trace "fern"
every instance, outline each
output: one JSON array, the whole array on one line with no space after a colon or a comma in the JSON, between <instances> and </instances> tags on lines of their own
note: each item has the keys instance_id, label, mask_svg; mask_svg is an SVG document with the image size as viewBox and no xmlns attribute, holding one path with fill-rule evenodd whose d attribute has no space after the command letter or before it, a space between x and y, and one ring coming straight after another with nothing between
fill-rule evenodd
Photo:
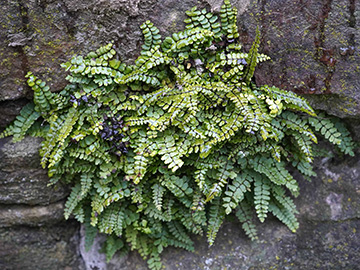
<instances>
[{"instance_id":1,"label":"fern","mask_svg":"<svg viewBox=\"0 0 360 270\"><path fill-rule=\"evenodd\" d=\"M242 224L242 228L243 228L247 236L252 240L256 240L258 239L256 227L253 222L252 219L251 210L250 206L246 201L242 201L238 206L235 214L238 219Z\"/></svg>"},{"instance_id":2,"label":"fern","mask_svg":"<svg viewBox=\"0 0 360 270\"><path fill-rule=\"evenodd\" d=\"M329 119L324 118L320 120L320 119L311 117L313 118L308 119L309 124L313 126L315 130L325 137L328 141L336 145L340 145L341 143L341 139L339 138L341 134L336 128L333 122ZM324 115L319 115L319 117L324 117Z\"/></svg>"},{"instance_id":3,"label":"fern","mask_svg":"<svg viewBox=\"0 0 360 270\"><path fill-rule=\"evenodd\" d=\"M83 196L87 195L90 190L92 186L92 175L90 174L82 174L81 177L80 181L81 185L81 195Z\"/></svg>"},{"instance_id":4,"label":"fern","mask_svg":"<svg viewBox=\"0 0 360 270\"><path fill-rule=\"evenodd\" d=\"M277 162L272 159L263 157L256 156L255 158L249 161L250 166L252 166L254 170L260 173L265 175L269 180L275 184L280 185L285 185L289 190L293 192L293 194L297 194L298 190L298 186L296 181L286 169L285 164L281 162Z\"/></svg>"},{"instance_id":5,"label":"fern","mask_svg":"<svg viewBox=\"0 0 360 270\"><path fill-rule=\"evenodd\" d=\"M149 260L147 261L149 268L154 270L158 270L162 269L162 265L161 260L158 254L153 254Z\"/></svg>"},{"instance_id":6,"label":"fern","mask_svg":"<svg viewBox=\"0 0 360 270\"><path fill-rule=\"evenodd\" d=\"M226 216L234 213L248 236L253 240L258 239L254 216L263 223L270 212L293 231L298 228L297 211L291 196L299 195L298 183L289 170L292 166L309 179L313 176L312 162L318 151L314 148L319 136L333 144L342 153L353 155L354 144L349 133L340 121L322 114L317 115L304 98L276 87L256 86L252 80L257 66L270 58L260 52L260 31L257 27L254 43L247 53L239 40L236 9L226 0L218 14L195 8L187 11L186 28L162 39L158 29L149 20L140 26L145 40L134 66L123 63L118 58L114 44L110 43L85 56L74 56L62 66L68 74L66 78L69 83L60 93L51 92L47 84L30 72L27 74L28 84L34 91L34 102L26 105L15 120L0 136L12 136L16 142L28 135L43 137L40 152L42 167L47 168L51 185L60 181L71 186L72 190L65 204L64 216L67 220L72 215L79 221L85 223L87 250L92 243L97 231L108 234L104 249L108 260L118 251L137 250L151 269L162 269L160 254L168 245L194 251L191 235L206 233L209 244L213 245Z\"/></svg>"},{"instance_id":7,"label":"fern","mask_svg":"<svg viewBox=\"0 0 360 270\"><path fill-rule=\"evenodd\" d=\"M232 7L229 0L225 0L224 3L221 8L220 13L222 29L221 31L226 37L226 38L230 40L238 38L239 34L238 33L236 15L237 17L237 12L236 8Z\"/></svg>"},{"instance_id":8,"label":"fern","mask_svg":"<svg viewBox=\"0 0 360 270\"><path fill-rule=\"evenodd\" d=\"M224 219L225 213L223 209L220 204L220 200L219 198L215 198L213 203L211 205L209 211L207 235L208 242L210 246L214 243L216 236L222 224Z\"/></svg>"},{"instance_id":9,"label":"fern","mask_svg":"<svg viewBox=\"0 0 360 270\"><path fill-rule=\"evenodd\" d=\"M250 63L249 67L246 72L244 78L245 76L245 80L244 80L246 84L249 84L253 76L257 62L259 45L260 45L260 31L258 27L257 26L256 33L256 37L254 42L249 52L248 56L246 60L247 63Z\"/></svg>"},{"instance_id":10,"label":"fern","mask_svg":"<svg viewBox=\"0 0 360 270\"><path fill-rule=\"evenodd\" d=\"M162 206L163 197L165 190L163 187L158 184L154 184L152 187L153 193L153 201L156 207L159 211L161 210Z\"/></svg>"},{"instance_id":11,"label":"fern","mask_svg":"<svg viewBox=\"0 0 360 270\"><path fill-rule=\"evenodd\" d=\"M187 234L185 230L182 225L178 222L174 221L167 223L169 231L178 241L182 242L186 245L190 246L190 249L194 249L191 247L193 246L193 242Z\"/></svg>"},{"instance_id":12,"label":"fern","mask_svg":"<svg viewBox=\"0 0 360 270\"><path fill-rule=\"evenodd\" d=\"M83 198L83 196L81 196L81 188L80 184L76 184L72 189L72 190L65 204L65 208L64 213L65 219L67 219L69 218L71 213L73 212L75 208L78 204Z\"/></svg>"},{"instance_id":13,"label":"fern","mask_svg":"<svg viewBox=\"0 0 360 270\"><path fill-rule=\"evenodd\" d=\"M14 122L4 130L4 132L0 134L0 138L3 138L9 136L13 136L13 140L14 142L21 141L29 131L30 129L34 124L36 120L40 117L40 113L36 111L33 103L28 103L28 104L24 106L20 112L20 113L16 118Z\"/></svg>"},{"instance_id":14,"label":"fern","mask_svg":"<svg viewBox=\"0 0 360 270\"><path fill-rule=\"evenodd\" d=\"M34 98L35 110L44 114L50 113L51 110L57 110L63 108L64 103L68 100L60 94L51 93L49 85L48 87L45 82L39 79L30 72L28 72L25 77L28 78L27 82L29 86L33 89L34 93Z\"/></svg>"},{"instance_id":15,"label":"fern","mask_svg":"<svg viewBox=\"0 0 360 270\"><path fill-rule=\"evenodd\" d=\"M270 197L270 187L268 182L263 180L257 179L254 183L254 201L256 212L258 217L261 222L264 222L267 215L269 205Z\"/></svg>"},{"instance_id":16,"label":"fern","mask_svg":"<svg viewBox=\"0 0 360 270\"><path fill-rule=\"evenodd\" d=\"M116 251L120 250L124 247L124 243L122 239L116 238L111 236L107 238L105 244L105 249L106 259L108 263L114 255Z\"/></svg>"},{"instance_id":17,"label":"fern","mask_svg":"<svg viewBox=\"0 0 360 270\"><path fill-rule=\"evenodd\" d=\"M88 214L85 218L84 226L85 230L85 251L87 252L91 249L91 245L92 246L96 236L97 236L98 230L96 227L91 226L90 221L89 210L88 212L87 210Z\"/></svg>"},{"instance_id":18,"label":"fern","mask_svg":"<svg viewBox=\"0 0 360 270\"><path fill-rule=\"evenodd\" d=\"M285 107L296 110L304 112L310 115L314 116L316 115L314 111L307 103L305 99L297 95L292 92L285 91L277 88L273 86L272 87L264 86L260 88L263 91L273 99L278 100L283 100L285 103Z\"/></svg>"},{"instance_id":19,"label":"fern","mask_svg":"<svg viewBox=\"0 0 360 270\"><path fill-rule=\"evenodd\" d=\"M147 21L139 27L141 28L145 39L141 49L143 49L141 53L142 55L146 55L150 50L152 48L156 46L161 44L161 36L159 33L159 29L154 26L150 21ZM138 58L138 60L140 59L142 58Z\"/></svg>"},{"instance_id":20,"label":"fern","mask_svg":"<svg viewBox=\"0 0 360 270\"><path fill-rule=\"evenodd\" d=\"M291 231L296 232L296 229L297 231L299 225L298 221L297 221L293 211L290 211L286 208L282 206L279 206L275 203L270 202L269 207L269 209L274 215L276 217L286 225Z\"/></svg>"},{"instance_id":21,"label":"fern","mask_svg":"<svg viewBox=\"0 0 360 270\"><path fill-rule=\"evenodd\" d=\"M332 118L333 124L334 122L335 127L340 134L338 137L341 141L338 147L342 153L352 156L354 156L355 155L353 149L354 151L355 146L354 142L351 140L351 136L349 131L346 128L343 122L336 118Z\"/></svg>"},{"instance_id":22,"label":"fern","mask_svg":"<svg viewBox=\"0 0 360 270\"><path fill-rule=\"evenodd\" d=\"M251 189L251 183L253 180L250 174L246 172L245 173L239 174L228 187L228 190L225 191L225 195L223 198L224 203L223 205L225 209L226 214L230 214L238 205L244 198L245 193L252 190Z\"/></svg>"}]
</instances>

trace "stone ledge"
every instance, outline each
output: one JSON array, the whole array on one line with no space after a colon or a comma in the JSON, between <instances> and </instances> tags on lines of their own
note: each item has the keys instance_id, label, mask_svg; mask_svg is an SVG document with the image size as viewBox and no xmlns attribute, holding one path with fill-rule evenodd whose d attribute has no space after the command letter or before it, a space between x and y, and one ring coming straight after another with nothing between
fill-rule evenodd
<instances>
[{"instance_id":1,"label":"stone ledge","mask_svg":"<svg viewBox=\"0 0 360 270\"><path fill-rule=\"evenodd\" d=\"M74 221L69 221L41 227L17 226L4 228L0 228L0 269L5 270L34 270L85 270L84 266L79 254L78 248L79 234L78 235L79 224Z\"/></svg>"},{"instance_id":2,"label":"stone ledge","mask_svg":"<svg viewBox=\"0 0 360 270\"><path fill-rule=\"evenodd\" d=\"M0 227L8 227L21 225L28 226L42 226L50 224L58 223L64 220L63 214L64 206L64 202L59 202L45 206L38 206L16 205L10 205L12 206L4 205L0 205Z\"/></svg>"},{"instance_id":3,"label":"stone ledge","mask_svg":"<svg viewBox=\"0 0 360 270\"><path fill-rule=\"evenodd\" d=\"M40 147L41 139L37 138L26 137L22 142L13 143L10 138L0 139L0 204L17 204L40 205L45 205L56 202L63 199L68 195L69 191L64 185L48 186L49 181L46 170L42 169L40 165L40 158L38 152Z\"/></svg>"}]
</instances>

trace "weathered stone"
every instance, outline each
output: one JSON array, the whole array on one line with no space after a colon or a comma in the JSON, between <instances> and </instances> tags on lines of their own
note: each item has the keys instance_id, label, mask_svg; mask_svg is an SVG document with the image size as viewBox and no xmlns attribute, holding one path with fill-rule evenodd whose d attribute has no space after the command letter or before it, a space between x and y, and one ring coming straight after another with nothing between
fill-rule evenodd
<instances>
[{"instance_id":1,"label":"weathered stone","mask_svg":"<svg viewBox=\"0 0 360 270\"><path fill-rule=\"evenodd\" d=\"M240 16L241 36L245 44L249 44L249 36L253 37L256 26L260 26L262 40L261 49L271 57L273 61L262 64L256 72L256 83L274 85L285 89L307 95L313 106L340 117L359 116L360 102L360 68L359 64L360 56L359 42L360 34L359 24L360 18L360 13L355 11L360 9L360 2L340 0L334 1L289 1L269 0L265 1L252 1L249 11Z\"/></svg>"},{"instance_id":2,"label":"weathered stone","mask_svg":"<svg viewBox=\"0 0 360 270\"><path fill-rule=\"evenodd\" d=\"M38 206L16 205L0 205L0 227L8 227L21 225L28 226L39 226L55 224L63 221L64 219L63 210L64 212L64 202L60 202L52 204L45 206Z\"/></svg>"},{"instance_id":3,"label":"weathered stone","mask_svg":"<svg viewBox=\"0 0 360 270\"><path fill-rule=\"evenodd\" d=\"M12 1L2 1L0 9L0 67L1 65L0 74L0 101L17 99L25 96L30 89L24 85L24 77L27 71L27 58L23 51L22 47L27 45L30 41L27 37L26 27L27 21L26 17L24 15L24 7L20 1L10 0Z\"/></svg>"},{"instance_id":4,"label":"weathered stone","mask_svg":"<svg viewBox=\"0 0 360 270\"><path fill-rule=\"evenodd\" d=\"M47 270L52 269L57 270L80 270L85 269L80 258L77 245L78 241L78 234L79 224L72 222L66 223L60 223L51 226L37 227L29 227L19 226L7 228L0 228L0 269L7 270L14 270L18 269L27 270Z\"/></svg>"},{"instance_id":5,"label":"weathered stone","mask_svg":"<svg viewBox=\"0 0 360 270\"><path fill-rule=\"evenodd\" d=\"M236 6L239 15L245 12L248 8L251 2L251 0L235 0L231 1L231 3L235 8ZM219 12L222 5L223 5L223 1L217 0L206 0L206 1L210 6L210 10L213 12Z\"/></svg>"},{"instance_id":6,"label":"weathered stone","mask_svg":"<svg viewBox=\"0 0 360 270\"><path fill-rule=\"evenodd\" d=\"M275 221L267 220L266 224L261 227L260 241L257 243L249 241L241 230L240 227L233 223L227 223L223 226L213 247L210 248L204 245L205 238L196 239L196 253L182 252L177 249L169 249L164 252L163 259L166 266L165 269L192 269L196 270L205 269L237 269L242 270L249 269L253 270L266 269L290 269L294 270L307 269L356 269L360 259L355 257L358 250L356 242L360 239L355 234L357 226L360 224L359 220L349 220L342 223L329 224L327 223L302 223L302 227L297 234L293 234L285 228ZM130 266L128 269L147 269L138 263ZM339 236L339 231L347 231L346 235ZM337 254L333 254L335 249L341 249Z\"/></svg>"},{"instance_id":7,"label":"weathered stone","mask_svg":"<svg viewBox=\"0 0 360 270\"><path fill-rule=\"evenodd\" d=\"M312 182L301 181L301 195L296 200L300 214L300 219L303 220L319 221L326 222L326 221L333 222L351 219L360 219L360 162L359 155L353 158L349 157L345 157L341 159L337 158L326 158L317 162L317 177L313 178Z\"/></svg>"},{"instance_id":8,"label":"weathered stone","mask_svg":"<svg viewBox=\"0 0 360 270\"><path fill-rule=\"evenodd\" d=\"M12 142L11 138L0 139L0 156L2 161L0 165L0 170L7 172L17 172L20 165L22 168L33 169L40 169L40 160L39 151L40 147L41 139L37 138L27 137L20 142L14 143Z\"/></svg>"},{"instance_id":9,"label":"weathered stone","mask_svg":"<svg viewBox=\"0 0 360 270\"><path fill-rule=\"evenodd\" d=\"M17 143L12 143L9 138L4 139L0 139L0 204L29 204L33 205L38 204L47 204L59 201L66 197L68 193L68 189L61 185L51 186L47 186L49 182L46 170L41 169L40 164L40 159L38 153L41 139L28 137L22 141Z\"/></svg>"},{"instance_id":10,"label":"weathered stone","mask_svg":"<svg viewBox=\"0 0 360 270\"><path fill-rule=\"evenodd\" d=\"M14 120L17 115L19 115L19 114L21 110L29 101L25 99L20 99L14 101L0 102L0 131L1 131Z\"/></svg>"}]
</instances>

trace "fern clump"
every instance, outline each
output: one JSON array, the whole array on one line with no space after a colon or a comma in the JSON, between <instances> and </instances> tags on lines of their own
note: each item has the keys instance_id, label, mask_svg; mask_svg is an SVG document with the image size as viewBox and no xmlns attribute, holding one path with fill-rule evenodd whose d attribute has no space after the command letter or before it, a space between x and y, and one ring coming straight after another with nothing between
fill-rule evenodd
<instances>
[{"instance_id":1,"label":"fern clump","mask_svg":"<svg viewBox=\"0 0 360 270\"><path fill-rule=\"evenodd\" d=\"M112 43L91 52L86 57L76 56L62 66L67 71L69 84L59 93L53 93L46 84L29 71L28 85L34 90L34 101L25 107L12 125L5 130L2 136L13 136L14 141L21 140L26 134L44 137L40 151L42 167L47 168L52 185L60 180L73 186L65 206L65 218L74 217L87 227L87 245L91 245L96 230L108 234L105 250L109 259L118 250L137 250L152 269L161 269L160 254L167 246L180 247L190 251L194 249L191 234L206 234L210 245L214 243L217 234L227 215L235 214L250 239L257 239L254 215L262 223L271 212L294 232L298 228L297 211L289 191L294 197L299 194L298 184L288 170L291 166L307 177L312 176L313 144L317 142L317 134L321 135L344 153L352 155L353 145L348 133L340 122L330 118L319 117L302 97L275 87L255 85L252 79L257 64L270 58L259 52L260 34L258 29L255 40L249 52L243 50L238 38L236 10L225 0L220 13L216 14L194 8L187 12L186 29L162 39L157 28L149 20L141 26L145 38L140 55L133 65L127 65L118 59Z\"/></svg>"}]
</instances>

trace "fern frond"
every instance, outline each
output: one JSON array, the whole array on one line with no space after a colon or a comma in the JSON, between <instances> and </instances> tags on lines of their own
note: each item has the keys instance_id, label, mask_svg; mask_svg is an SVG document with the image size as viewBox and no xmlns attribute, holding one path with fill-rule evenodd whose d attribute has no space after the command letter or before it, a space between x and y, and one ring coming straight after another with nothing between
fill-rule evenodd
<instances>
[{"instance_id":1,"label":"fern frond","mask_svg":"<svg viewBox=\"0 0 360 270\"><path fill-rule=\"evenodd\" d=\"M86 196L90 190L92 186L92 174L86 173L82 174L81 174L80 178L81 188L81 196Z\"/></svg>"},{"instance_id":2,"label":"fern frond","mask_svg":"<svg viewBox=\"0 0 360 270\"><path fill-rule=\"evenodd\" d=\"M50 124L49 131L46 135L45 139L41 144L40 154L42 157L41 161L41 165L45 168L48 161L54 148L56 147L56 144L58 140L58 133L62 126L63 121L65 120L64 117L57 117L57 115L55 115L51 117L50 116L49 121Z\"/></svg>"},{"instance_id":3,"label":"fern frond","mask_svg":"<svg viewBox=\"0 0 360 270\"><path fill-rule=\"evenodd\" d=\"M96 236L97 236L98 230L98 229L90 224L90 219L89 217L85 219L84 227L85 229L85 251L88 252L93 244L94 241Z\"/></svg>"},{"instance_id":4,"label":"fern frond","mask_svg":"<svg viewBox=\"0 0 360 270\"><path fill-rule=\"evenodd\" d=\"M216 236L222 224L224 219L225 213L222 207L221 206L220 199L221 198L217 197L212 202L209 209L209 215L207 233L207 239L210 246L214 243Z\"/></svg>"},{"instance_id":5,"label":"fern frond","mask_svg":"<svg viewBox=\"0 0 360 270\"><path fill-rule=\"evenodd\" d=\"M194 219L193 215L186 209L180 209L183 211L182 214L180 218L182 224L189 232L200 235L203 235L203 227L204 227L202 223L198 224Z\"/></svg>"},{"instance_id":6,"label":"fern frond","mask_svg":"<svg viewBox=\"0 0 360 270\"><path fill-rule=\"evenodd\" d=\"M152 188L153 196L153 202L156 207L159 211L162 209L162 205L163 197L165 190L162 186L158 184L154 184L151 188Z\"/></svg>"},{"instance_id":7,"label":"fern frond","mask_svg":"<svg viewBox=\"0 0 360 270\"><path fill-rule=\"evenodd\" d=\"M155 255L154 252L151 254L151 257L148 261L147 259L147 264L149 268L149 269L154 270L160 270L164 267L163 266L161 262L161 259L159 255L160 254L155 253Z\"/></svg>"},{"instance_id":8,"label":"fern frond","mask_svg":"<svg viewBox=\"0 0 360 270\"><path fill-rule=\"evenodd\" d=\"M122 239L113 237L114 236L108 236L105 242L105 247L106 261L109 262L111 262L110 261L116 252L124 247L124 241L123 243Z\"/></svg>"},{"instance_id":9,"label":"fern frond","mask_svg":"<svg viewBox=\"0 0 360 270\"><path fill-rule=\"evenodd\" d=\"M298 195L298 185L296 181L286 169L284 162L277 162L272 159L263 157L256 156L255 158L249 161L249 165L251 165L254 170L260 173L265 175L270 181L278 185L285 185L294 195Z\"/></svg>"},{"instance_id":10,"label":"fern frond","mask_svg":"<svg viewBox=\"0 0 360 270\"><path fill-rule=\"evenodd\" d=\"M75 208L78 204L83 198L83 197L81 194L81 185L78 183L73 187L71 192L65 204L64 215L65 219L67 219L69 218L71 213L73 212Z\"/></svg>"},{"instance_id":11,"label":"fern frond","mask_svg":"<svg viewBox=\"0 0 360 270\"><path fill-rule=\"evenodd\" d=\"M296 153L293 153L292 156L293 161L291 162L292 166L294 167L306 177L316 176L316 174L313 170L313 168L311 164L308 161L306 157L304 158L300 155Z\"/></svg>"},{"instance_id":12,"label":"fern frond","mask_svg":"<svg viewBox=\"0 0 360 270\"><path fill-rule=\"evenodd\" d=\"M294 93L287 91L281 90L278 88L273 86L271 87L265 85L260 88L263 91L273 99L278 100L283 100L285 103L285 107L291 109L304 112L312 116L316 116L314 110L310 107L305 99L299 96Z\"/></svg>"},{"instance_id":13,"label":"fern frond","mask_svg":"<svg viewBox=\"0 0 360 270\"><path fill-rule=\"evenodd\" d=\"M141 54L144 55L152 48L153 48L157 45L160 45L161 41L161 36L159 33L159 29L153 25L154 24L149 21L147 21L140 26L140 27L144 36L144 43L142 46L142 50Z\"/></svg>"},{"instance_id":14,"label":"fern frond","mask_svg":"<svg viewBox=\"0 0 360 270\"><path fill-rule=\"evenodd\" d=\"M217 182L211 187L208 193L207 195L206 193L206 198L205 202L209 202L210 201L222 192L223 187L228 184L228 180L229 182L231 178L232 179L236 178L237 174L237 173L233 166L232 162L228 160L224 165L225 165L223 169L218 172L216 177L215 178Z\"/></svg>"},{"instance_id":15,"label":"fern frond","mask_svg":"<svg viewBox=\"0 0 360 270\"><path fill-rule=\"evenodd\" d=\"M216 38L219 38L221 35L220 29L220 24L217 22L218 18L217 16L211 13L206 11L206 9L201 10L201 11L196 9L198 8L194 7L190 10L185 12L188 17L184 22L187 24L186 27L187 29L196 28L200 28L208 30L213 32L214 33Z\"/></svg>"},{"instance_id":16,"label":"fern frond","mask_svg":"<svg viewBox=\"0 0 360 270\"><path fill-rule=\"evenodd\" d=\"M139 248L138 237L139 232L136 230L131 226L127 226L125 230L125 234L127 242L131 245L130 246L131 250L134 250Z\"/></svg>"},{"instance_id":17,"label":"fern frond","mask_svg":"<svg viewBox=\"0 0 360 270\"><path fill-rule=\"evenodd\" d=\"M241 202L237 208L237 211L235 212L236 216L241 223L242 223L242 227L244 230L247 236L252 240L256 240L258 239L256 227L252 221L252 216L250 208L251 208L249 204L245 201L241 201Z\"/></svg>"},{"instance_id":18,"label":"fern frond","mask_svg":"<svg viewBox=\"0 0 360 270\"><path fill-rule=\"evenodd\" d=\"M275 217L276 217L288 227L291 231L296 232L299 226L299 224L295 216L293 211L289 211L288 208L286 208L282 206L278 206L277 204L270 201L269 206L269 211L272 212Z\"/></svg>"},{"instance_id":19,"label":"fern frond","mask_svg":"<svg viewBox=\"0 0 360 270\"><path fill-rule=\"evenodd\" d=\"M248 85L254 74L256 65L257 65L258 53L258 51L260 43L260 31L258 26L256 29L256 34L255 39L250 50L246 59L247 64L248 62L248 67L244 75L244 82Z\"/></svg>"},{"instance_id":20,"label":"fern frond","mask_svg":"<svg viewBox=\"0 0 360 270\"><path fill-rule=\"evenodd\" d=\"M267 215L270 198L270 186L266 178L261 178L260 179L256 179L254 183L254 203L256 211L258 217L261 222L264 222Z\"/></svg>"},{"instance_id":21,"label":"fern frond","mask_svg":"<svg viewBox=\"0 0 360 270\"><path fill-rule=\"evenodd\" d=\"M187 48L185 47L192 45L196 49L202 44L208 44L212 37L213 37L214 33L206 29L196 28L191 28L185 30L178 33L174 33L171 37L167 37L162 44L162 49L167 53L175 53L183 51Z\"/></svg>"},{"instance_id":22,"label":"fern frond","mask_svg":"<svg viewBox=\"0 0 360 270\"><path fill-rule=\"evenodd\" d=\"M80 223L84 223L85 221L85 214L83 206L84 205L78 204L73 211L74 212L72 212L76 220L80 222Z\"/></svg>"},{"instance_id":23,"label":"fern frond","mask_svg":"<svg viewBox=\"0 0 360 270\"><path fill-rule=\"evenodd\" d=\"M226 37L226 38L230 40L238 38L239 35L236 22L237 22L236 18L237 14L237 9L234 7L232 7L229 0L225 0L223 5L222 5L220 10L221 26L221 31Z\"/></svg>"},{"instance_id":24,"label":"fern frond","mask_svg":"<svg viewBox=\"0 0 360 270\"><path fill-rule=\"evenodd\" d=\"M163 212L157 208L156 207L155 205L151 203L152 204L148 204L146 209L143 213L154 219L162 221L167 222L171 221L172 218L170 217L166 211Z\"/></svg>"},{"instance_id":25,"label":"fern frond","mask_svg":"<svg viewBox=\"0 0 360 270\"><path fill-rule=\"evenodd\" d=\"M233 180L231 184L229 184L227 190L223 193L226 195L222 197L224 202L223 207L225 208L225 212L226 214L230 214L238 205L244 198L244 194L249 191L251 190L251 183L253 180L249 173L245 172L240 174Z\"/></svg>"},{"instance_id":26,"label":"fern frond","mask_svg":"<svg viewBox=\"0 0 360 270\"><path fill-rule=\"evenodd\" d=\"M0 135L0 138L8 137L9 136L13 136L13 142L17 142L22 140L25 136L31 127L40 116L39 112L35 111L35 107L33 103L29 103L23 107L19 114L11 125L6 128Z\"/></svg>"},{"instance_id":27,"label":"fern frond","mask_svg":"<svg viewBox=\"0 0 360 270\"><path fill-rule=\"evenodd\" d=\"M334 123L329 119L324 118L324 115L319 115L318 119L314 117L309 117L308 119L308 123L318 132L322 135L330 142L336 145L340 145L341 143L341 138L340 140L341 133L336 128Z\"/></svg>"},{"instance_id":28,"label":"fern frond","mask_svg":"<svg viewBox=\"0 0 360 270\"><path fill-rule=\"evenodd\" d=\"M271 185L272 194L273 196L282 207L286 208L289 212L293 212L294 214L298 214L295 203L293 201L290 197L285 194L285 190L280 186L275 185Z\"/></svg>"},{"instance_id":29,"label":"fern frond","mask_svg":"<svg viewBox=\"0 0 360 270\"><path fill-rule=\"evenodd\" d=\"M162 183L162 185L166 186L166 188L170 191L178 198L185 197L193 192L192 188L189 185L189 179L186 177L178 177L174 175L170 175L172 176L167 176Z\"/></svg>"},{"instance_id":30,"label":"fern frond","mask_svg":"<svg viewBox=\"0 0 360 270\"><path fill-rule=\"evenodd\" d=\"M120 205L115 203L113 203L107 207L100 216L99 219L97 227L101 233L112 234L110 233L116 232L117 236L122 234L122 220L123 214L121 214ZM121 221L120 223L118 222Z\"/></svg>"},{"instance_id":31,"label":"fern frond","mask_svg":"<svg viewBox=\"0 0 360 270\"><path fill-rule=\"evenodd\" d=\"M340 120L336 118L332 118L333 124L334 122L335 127L341 135L337 138L341 140L341 142L338 146L338 147L342 153L352 156L356 155L354 153L355 145L352 139L351 140L351 135L350 133L345 126L345 124Z\"/></svg>"},{"instance_id":32,"label":"fern frond","mask_svg":"<svg viewBox=\"0 0 360 270\"><path fill-rule=\"evenodd\" d=\"M172 222L167 223L167 228L168 226L169 231L178 241L182 242L192 248L189 249L193 249L192 246L193 246L193 242L190 238L185 231L185 230L181 224L179 222L175 221L170 221Z\"/></svg>"},{"instance_id":33,"label":"fern frond","mask_svg":"<svg viewBox=\"0 0 360 270\"><path fill-rule=\"evenodd\" d=\"M281 119L282 117L281 123L286 129L290 129L306 136L310 139L315 143L317 143L318 142L316 137L314 133L310 129L307 124L308 120L302 118L298 115L294 113L287 111L281 114Z\"/></svg>"}]
</instances>

